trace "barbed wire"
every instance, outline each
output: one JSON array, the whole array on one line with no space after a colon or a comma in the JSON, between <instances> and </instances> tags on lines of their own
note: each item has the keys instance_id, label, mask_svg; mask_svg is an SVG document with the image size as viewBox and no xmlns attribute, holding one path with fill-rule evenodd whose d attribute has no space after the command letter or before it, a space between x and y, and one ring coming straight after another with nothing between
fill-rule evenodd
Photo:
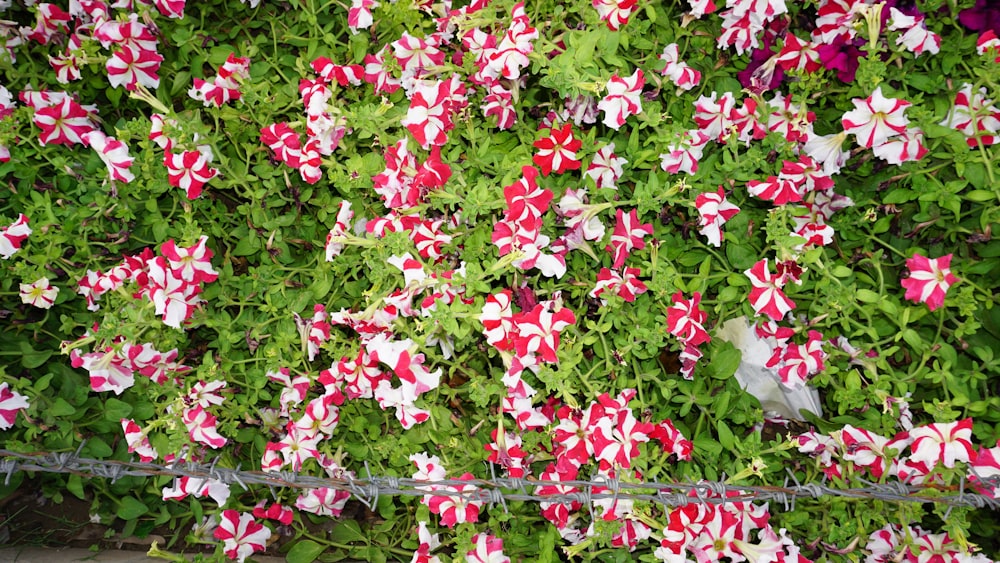
<instances>
[{"instance_id":1,"label":"barbed wire","mask_svg":"<svg viewBox=\"0 0 1000 563\"><path fill-rule=\"evenodd\" d=\"M346 492L370 508L374 508L381 496L450 496L507 508L507 501L539 502L561 504L579 503L592 509L594 501L607 500L647 501L674 508L696 503L719 504L738 502L774 502L783 504L786 510L794 510L795 500L836 497L897 502L939 503L955 507L1000 508L1000 500L987 495L966 491L966 481L963 477L956 492L946 487L907 485L901 482L874 483L858 478L863 487L844 489L831 487L825 483L800 483L790 471L782 486L738 485L717 481L706 481L682 483L630 482L598 475L589 480L550 481L525 478L495 477L495 465L489 464L491 479L448 479L431 481L400 477L372 475L366 462L364 477L356 477L346 472L339 478L319 477L284 471L278 472L247 471L217 466L218 458L209 464L187 461L171 465L142 462L92 459L81 457L79 448L76 453L24 453L0 449L0 472L8 485L15 472L40 472L73 474L89 478L106 478L114 481L126 476L149 477L166 476L216 480L228 485L238 484L246 491L250 485L267 486L276 497L276 488L310 489L325 488ZM989 488L1000 487L1000 476L981 477L976 474L977 482ZM556 487L557 493L539 494L538 489L548 486Z\"/></svg>"}]
</instances>

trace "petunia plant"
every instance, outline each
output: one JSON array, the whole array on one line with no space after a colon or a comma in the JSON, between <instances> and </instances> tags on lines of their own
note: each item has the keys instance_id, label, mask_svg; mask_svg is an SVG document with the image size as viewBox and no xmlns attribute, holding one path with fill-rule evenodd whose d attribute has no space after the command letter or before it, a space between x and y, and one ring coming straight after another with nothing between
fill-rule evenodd
<instances>
[{"instance_id":1,"label":"petunia plant","mask_svg":"<svg viewBox=\"0 0 1000 563\"><path fill-rule=\"evenodd\" d=\"M51 2L0 2L0 175L0 427L8 450L60 452L181 467L187 462L338 479L369 474L423 480L416 497L381 495L368 505L337 488L237 488L204 476L85 481L80 475L36 477L55 502L70 494L91 503L92 517L125 536L176 531L154 555L176 560L187 546L211 545L219 559L247 561L265 550L298 562L352 558L373 561L624 561L986 561L1000 557L995 513L930 501L953 494L1000 495L1000 243L991 235L1000 228L1000 13L986 1L758 0L643 2L632 0L313 1L58 0ZM824 496L786 506L718 492L718 480L736 488L822 482L832 488L909 487L922 502ZM687 502L655 503L618 494L618 483L703 483ZM481 479L511 478L546 501L487 503ZM7 495L26 478L18 473L2 491Z\"/></svg>"}]
</instances>

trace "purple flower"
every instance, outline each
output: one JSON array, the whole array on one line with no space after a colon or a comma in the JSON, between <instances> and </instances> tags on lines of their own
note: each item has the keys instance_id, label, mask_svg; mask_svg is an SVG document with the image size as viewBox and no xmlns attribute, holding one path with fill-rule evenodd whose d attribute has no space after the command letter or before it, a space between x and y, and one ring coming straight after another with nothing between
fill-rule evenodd
<instances>
[{"instance_id":1,"label":"purple flower","mask_svg":"<svg viewBox=\"0 0 1000 563\"><path fill-rule=\"evenodd\" d=\"M977 0L973 7L963 10L959 13L958 19L961 24L970 29L979 32L983 32L987 30L992 30L1000 36L1000 4L991 0Z\"/></svg>"},{"instance_id":2,"label":"purple flower","mask_svg":"<svg viewBox=\"0 0 1000 563\"><path fill-rule=\"evenodd\" d=\"M856 72L859 66L858 59L865 54L852 43L838 42L835 44L822 44L817 48L821 61L825 68L837 71L839 79L846 83L850 83L854 81Z\"/></svg>"}]
</instances>

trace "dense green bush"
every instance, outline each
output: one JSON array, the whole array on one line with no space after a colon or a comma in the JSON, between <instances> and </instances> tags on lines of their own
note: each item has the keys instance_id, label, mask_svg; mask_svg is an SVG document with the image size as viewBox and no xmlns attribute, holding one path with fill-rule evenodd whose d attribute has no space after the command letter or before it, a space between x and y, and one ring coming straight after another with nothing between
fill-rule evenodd
<instances>
[{"instance_id":1,"label":"dense green bush","mask_svg":"<svg viewBox=\"0 0 1000 563\"><path fill-rule=\"evenodd\" d=\"M7 450L81 453L99 459L216 460L219 466L337 476L349 472L424 478L512 476L546 480L717 481L743 486L824 480L845 490L870 482L920 485L925 496L998 491L988 478L1000 474L1000 332L997 152L1000 127L995 12L984 2L733 1L716 9L710 2L561 1L444 3L427 1L261 2L162 0L154 4L73 0L67 5L17 1L4 11L0 143L7 150L0 218L0 421ZM332 492L228 488L167 478L88 482L74 476L49 480L47 495L87 498L102 522L139 536L164 523L239 559L285 535L292 560L464 558L470 550L514 560L552 561L565 554L600 560L869 560L996 557L996 517L989 510L825 497L784 507L731 503L720 509L595 500L594 505L508 502L506 507L456 507L444 498L382 497L367 518L341 516L347 498ZM754 369L778 390L815 401L823 411L768 413L739 380ZM721 328L744 317L757 318L761 358ZM329 532L317 532L330 515L340 516Z\"/></svg>"}]
</instances>

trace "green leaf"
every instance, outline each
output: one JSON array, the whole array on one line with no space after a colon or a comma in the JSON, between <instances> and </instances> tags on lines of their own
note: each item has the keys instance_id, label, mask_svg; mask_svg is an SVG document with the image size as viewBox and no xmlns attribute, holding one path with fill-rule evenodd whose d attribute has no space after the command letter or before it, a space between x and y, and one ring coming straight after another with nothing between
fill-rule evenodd
<instances>
[{"instance_id":1,"label":"green leaf","mask_svg":"<svg viewBox=\"0 0 1000 563\"><path fill-rule=\"evenodd\" d=\"M729 342L722 342L712 353L710 366L713 378L722 380L732 378L741 362L742 356L741 351L737 349Z\"/></svg>"},{"instance_id":2,"label":"green leaf","mask_svg":"<svg viewBox=\"0 0 1000 563\"><path fill-rule=\"evenodd\" d=\"M295 543L291 550L285 556L287 563L311 563L317 559L325 550L324 546L314 541L307 539L298 539Z\"/></svg>"},{"instance_id":3,"label":"green leaf","mask_svg":"<svg viewBox=\"0 0 1000 563\"><path fill-rule=\"evenodd\" d=\"M758 259L758 251L748 244L736 244L729 241L726 245L726 256L733 269L742 271L751 268Z\"/></svg>"},{"instance_id":4,"label":"green leaf","mask_svg":"<svg viewBox=\"0 0 1000 563\"><path fill-rule=\"evenodd\" d=\"M987 190L977 189L964 194L966 198L974 202L981 203L995 200L998 197L992 192Z\"/></svg>"},{"instance_id":5,"label":"green leaf","mask_svg":"<svg viewBox=\"0 0 1000 563\"><path fill-rule=\"evenodd\" d=\"M116 513L118 517L124 520L132 520L141 516L147 513L149 509L146 505L134 497L128 496L123 498L119 507Z\"/></svg>"},{"instance_id":6,"label":"green leaf","mask_svg":"<svg viewBox=\"0 0 1000 563\"><path fill-rule=\"evenodd\" d=\"M979 162L970 162L966 164L964 177L973 187L982 189L987 183L987 174L985 166Z\"/></svg>"},{"instance_id":7,"label":"green leaf","mask_svg":"<svg viewBox=\"0 0 1000 563\"><path fill-rule=\"evenodd\" d=\"M333 283L333 277L327 272L323 271L319 271L314 275L316 276L310 287L310 291L315 301L322 301L330 291Z\"/></svg>"},{"instance_id":8,"label":"green leaf","mask_svg":"<svg viewBox=\"0 0 1000 563\"><path fill-rule=\"evenodd\" d=\"M32 369L37 368L44 364L53 354L53 350L34 350L28 340L22 340L19 342L21 355L21 365L28 369Z\"/></svg>"},{"instance_id":9,"label":"green leaf","mask_svg":"<svg viewBox=\"0 0 1000 563\"><path fill-rule=\"evenodd\" d=\"M132 406L124 402L114 398L109 398L105 400L104 407L104 418L109 421L118 422L123 418L127 418L132 413Z\"/></svg>"},{"instance_id":10,"label":"green leaf","mask_svg":"<svg viewBox=\"0 0 1000 563\"><path fill-rule=\"evenodd\" d=\"M831 269L831 274L839 278L845 278L851 276L853 272L850 268L842 265L837 265Z\"/></svg>"},{"instance_id":11,"label":"green leaf","mask_svg":"<svg viewBox=\"0 0 1000 563\"><path fill-rule=\"evenodd\" d=\"M915 330L907 328L908 329L903 330L901 334L902 338L913 348L917 351L923 350L924 346L924 342Z\"/></svg>"},{"instance_id":12,"label":"green leaf","mask_svg":"<svg viewBox=\"0 0 1000 563\"><path fill-rule=\"evenodd\" d=\"M65 416L74 413L77 409L61 397L57 397L51 406L46 410L46 414L56 417Z\"/></svg>"},{"instance_id":13,"label":"green leaf","mask_svg":"<svg viewBox=\"0 0 1000 563\"><path fill-rule=\"evenodd\" d=\"M80 475L72 474L68 476L66 484L66 489L80 500L85 500L85 495L83 487L83 481Z\"/></svg>"},{"instance_id":14,"label":"green leaf","mask_svg":"<svg viewBox=\"0 0 1000 563\"><path fill-rule=\"evenodd\" d=\"M338 543L367 542L366 536L362 531L358 523L352 520L346 520L335 525L331 530L329 535L330 539Z\"/></svg>"},{"instance_id":15,"label":"green leaf","mask_svg":"<svg viewBox=\"0 0 1000 563\"><path fill-rule=\"evenodd\" d=\"M863 289L858 289L856 292L856 296L859 301L866 303L875 303L881 300L880 295L871 290Z\"/></svg>"},{"instance_id":16,"label":"green leaf","mask_svg":"<svg viewBox=\"0 0 1000 563\"><path fill-rule=\"evenodd\" d=\"M720 444L727 450L733 450L735 447L735 436L727 424L723 421L719 419L717 426L718 435Z\"/></svg>"}]
</instances>

